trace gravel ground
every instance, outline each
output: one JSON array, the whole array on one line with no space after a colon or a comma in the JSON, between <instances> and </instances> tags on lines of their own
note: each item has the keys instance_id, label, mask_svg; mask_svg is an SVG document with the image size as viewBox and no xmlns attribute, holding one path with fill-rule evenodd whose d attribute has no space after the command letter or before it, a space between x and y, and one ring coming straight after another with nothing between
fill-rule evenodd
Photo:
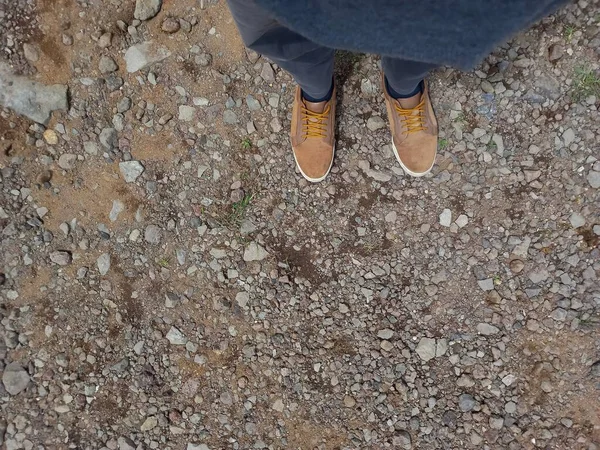
<instances>
[{"instance_id":1,"label":"gravel ground","mask_svg":"<svg viewBox=\"0 0 600 450\"><path fill-rule=\"evenodd\" d=\"M600 115L600 2L579 0L497 50L472 74L443 68L432 75L431 89L440 124L440 153L432 174L420 180L404 176L392 153L376 57L339 53L336 75L339 83L337 159L329 179L318 185L309 184L296 172L287 134L294 83L288 75L243 47L223 1L133 1L57 0L40 3L0 0L0 83L14 88L0 92L0 125L0 371L0 440L6 449L509 449L598 449L600 445ZM33 93L39 109L18 106Z\"/></svg>"}]
</instances>

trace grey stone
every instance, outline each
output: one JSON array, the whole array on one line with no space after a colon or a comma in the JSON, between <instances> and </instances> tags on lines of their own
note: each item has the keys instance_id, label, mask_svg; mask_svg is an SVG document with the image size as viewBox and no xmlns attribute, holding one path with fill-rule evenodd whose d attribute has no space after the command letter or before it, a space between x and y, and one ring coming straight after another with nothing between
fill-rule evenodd
<instances>
[{"instance_id":1,"label":"grey stone","mask_svg":"<svg viewBox=\"0 0 600 450\"><path fill-rule=\"evenodd\" d=\"M138 161L132 161L119 162L119 168L122 175L124 179L127 183L131 183L136 181L139 176L144 172L144 166Z\"/></svg>"},{"instance_id":2,"label":"grey stone","mask_svg":"<svg viewBox=\"0 0 600 450\"><path fill-rule=\"evenodd\" d=\"M118 143L118 136L116 128L103 128L99 136L100 143L108 150L112 150L113 148L117 147Z\"/></svg>"},{"instance_id":3,"label":"grey stone","mask_svg":"<svg viewBox=\"0 0 600 450\"><path fill-rule=\"evenodd\" d=\"M468 223L468 218L466 215L462 214L460 215L459 215L455 222L459 228L461 228L465 227Z\"/></svg>"},{"instance_id":4,"label":"grey stone","mask_svg":"<svg viewBox=\"0 0 600 450\"><path fill-rule=\"evenodd\" d=\"M485 291L490 291L494 289L494 282L492 278L487 278L489 279L479 280L477 282L480 288Z\"/></svg>"},{"instance_id":5,"label":"grey stone","mask_svg":"<svg viewBox=\"0 0 600 450\"><path fill-rule=\"evenodd\" d=\"M550 75L542 73L542 74L534 79L535 91L544 98L548 98L553 100L557 100L561 94L560 87L560 83L557 79Z\"/></svg>"},{"instance_id":6,"label":"grey stone","mask_svg":"<svg viewBox=\"0 0 600 450\"><path fill-rule=\"evenodd\" d=\"M122 436L118 438L117 443L118 441L119 450L135 450L136 448L135 443L130 439Z\"/></svg>"},{"instance_id":7,"label":"grey stone","mask_svg":"<svg viewBox=\"0 0 600 450\"><path fill-rule=\"evenodd\" d=\"M265 259L269 254L262 246L255 242L251 242L246 248L244 252L243 257L244 261L248 262L253 261L261 261Z\"/></svg>"},{"instance_id":8,"label":"grey stone","mask_svg":"<svg viewBox=\"0 0 600 450\"><path fill-rule=\"evenodd\" d=\"M223 122L226 124L234 124L238 123L238 119L236 113L229 109L226 109L223 113Z\"/></svg>"},{"instance_id":9,"label":"grey stone","mask_svg":"<svg viewBox=\"0 0 600 450\"><path fill-rule=\"evenodd\" d=\"M573 212L570 217L569 220L573 228L578 228L584 226L586 222L585 218L580 214L576 212Z\"/></svg>"},{"instance_id":10,"label":"grey stone","mask_svg":"<svg viewBox=\"0 0 600 450\"><path fill-rule=\"evenodd\" d=\"M210 448L205 444L196 444L188 443L186 450L210 450Z\"/></svg>"},{"instance_id":11,"label":"grey stone","mask_svg":"<svg viewBox=\"0 0 600 450\"><path fill-rule=\"evenodd\" d=\"M459 397L459 408L464 412L468 412L474 409L477 403L472 395L468 394L461 394Z\"/></svg>"},{"instance_id":12,"label":"grey stone","mask_svg":"<svg viewBox=\"0 0 600 450\"><path fill-rule=\"evenodd\" d=\"M159 244L161 240L162 236L162 232L161 228L156 225L152 224L147 226L145 230L144 237L145 241L152 244Z\"/></svg>"},{"instance_id":13,"label":"grey stone","mask_svg":"<svg viewBox=\"0 0 600 450\"><path fill-rule=\"evenodd\" d=\"M548 279L549 277L549 273L545 268L541 267L535 267L528 275L529 279L535 284L538 284Z\"/></svg>"},{"instance_id":14,"label":"grey stone","mask_svg":"<svg viewBox=\"0 0 600 450\"><path fill-rule=\"evenodd\" d=\"M575 134L573 129L572 128L568 128L568 129L564 131L562 137L565 147L569 147L571 143L575 140Z\"/></svg>"},{"instance_id":15,"label":"grey stone","mask_svg":"<svg viewBox=\"0 0 600 450\"><path fill-rule=\"evenodd\" d=\"M154 17L159 13L162 6L162 0L137 0L134 13L134 17L139 20L148 20Z\"/></svg>"},{"instance_id":16,"label":"grey stone","mask_svg":"<svg viewBox=\"0 0 600 450\"><path fill-rule=\"evenodd\" d=\"M366 123L367 128L371 131L375 131L383 128L387 126L387 125L383 118L379 116L371 116L367 121L367 125Z\"/></svg>"},{"instance_id":17,"label":"grey stone","mask_svg":"<svg viewBox=\"0 0 600 450\"><path fill-rule=\"evenodd\" d=\"M261 109L261 106L259 101L255 99L252 95L248 94L246 98L246 102L248 106L248 108L252 111L257 111Z\"/></svg>"},{"instance_id":18,"label":"grey stone","mask_svg":"<svg viewBox=\"0 0 600 450\"><path fill-rule=\"evenodd\" d=\"M118 216L125 208L125 207L124 203L119 200L113 200L113 202L111 210L109 214L109 218L111 222L115 222L117 220Z\"/></svg>"},{"instance_id":19,"label":"grey stone","mask_svg":"<svg viewBox=\"0 0 600 450\"><path fill-rule=\"evenodd\" d=\"M167 340L173 345L185 345L188 341L188 340L182 332L177 328L173 326L169 329L169 330L166 336Z\"/></svg>"},{"instance_id":20,"label":"grey stone","mask_svg":"<svg viewBox=\"0 0 600 450\"><path fill-rule=\"evenodd\" d=\"M5 389L10 395L14 396L26 389L30 382L30 377L26 370L17 362L10 362L4 369L2 380Z\"/></svg>"},{"instance_id":21,"label":"grey stone","mask_svg":"<svg viewBox=\"0 0 600 450\"><path fill-rule=\"evenodd\" d=\"M66 153L68 154L63 154L59 157L58 164L62 169L69 170L74 168L76 160L77 160L77 156L78 155Z\"/></svg>"},{"instance_id":22,"label":"grey stone","mask_svg":"<svg viewBox=\"0 0 600 450\"><path fill-rule=\"evenodd\" d=\"M102 275L103 276L107 274L110 268L111 260L110 256L108 253L104 253L97 258L97 265L100 275Z\"/></svg>"},{"instance_id":23,"label":"grey stone","mask_svg":"<svg viewBox=\"0 0 600 450\"><path fill-rule=\"evenodd\" d=\"M564 54L565 51L563 46L557 43L549 46L548 51L548 60L552 62L559 60Z\"/></svg>"},{"instance_id":24,"label":"grey stone","mask_svg":"<svg viewBox=\"0 0 600 450\"><path fill-rule=\"evenodd\" d=\"M380 339L384 339L387 340L393 337L394 333L394 331L390 329L383 329L379 331L377 335Z\"/></svg>"},{"instance_id":25,"label":"grey stone","mask_svg":"<svg viewBox=\"0 0 600 450\"><path fill-rule=\"evenodd\" d=\"M196 112L195 108L190 106L184 105L180 105L179 108L179 120L188 122L193 120L195 116L195 112Z\"/></svg>"},{"instance_id":26,"label":"grey stone","mask_svg":"<svg viewBox=\"0 0 600 450\"><path fill-rule=\"evenodd\" d=\"M26 44L23 44L23 53L25 57L28 61L35 62L39 61L39 52L37 48L33 45L28 43L24 43Z\"/></svg>"},{"instance_id":27,"label":"grey stone","mask_svg":"<svg viewBox=\"0 0 600 450\"><path fill-rule=\"evenodd\" d=\"M452 211L446 208L442 212L439 216L439 221L440 225L446 227L450 227L450 226L452 222Z\"/></svg>"},{"instance_id":28,"label":"grey stone","mask_svg":"<svg viewBox=\"0 0 600 450\"><path fill-rule=\"evenodd\" d=\"M487 336L496 334L500 331L499 328L498 328L493 325L484 322L477 324L477 331L481 334Z\"/></svg>"},{"instance_id":29,"label":"grey stone","mask_svg":"<svg viewBox=\"0 0 600 450\"><path fill-rule=\"evenodd\" d=\"M275 75L272 67L269 62L264 62L263 65L261 72L261 76L265 81L270 82L274 82L275 80Z\"/></svg>"},{"instance_id":30,"label":"grey stone","mask_svg":"<svg viewBox=\"0 0 600 450\"><path fill-rule=\"evenodd\" d=\"M401 430L396 432L392 439L393 448L398 449L410 450L412 447L412 441L411 436L408 431Z\"/></svg>"},{"instance_id":31,"label":"grey stone","mask_svg":"<svg viewBox=\"0 0 600 450\"><path fill-rule=\"evenodd\" d=\"M102 74L106 74L114 72L118 70L118 66L115 61L111 57L104 55L102 55L100 59L99 64L98 66L100 71Z\"/></svg>"},{"instance_id":32,"label":"grey stone","mask_svg":"<svg viewBox=\"0 0 600 450\"><path fill-rule=\"evenodd\" d=\"M250 298L248 293L246 292L239 292L236 296L236 301L240 307L240 308L244 308L246 307L248 303Z\"/></svg>"},{"instance_id":33,"label":"grey stone","mask_svg":"<svg viewBox=\"0 0 600 450\"><path fill-rule=\"evenodd\" d=\"M416 352L422 360L426 362L434 358L436 354L436 343L435 339L429 338L421 338L416 348Z\"/></svg>"},{"instance_id":34,"label":"grey stone","mask_svg":"<svg viewBox=\"0 0 600 450\"><path fill-rule=\"evenodd\" d=\"M590 171L587 176L587 180L590 186L595 189L600 188L600 172L599 172L591 170Z\"/></svg>"},{"instance_id":35,"label":"grey stone","mask_svg":"<svg viewBox=\"0 0 600 450\"><path fill-rule=\"evenodd\" d=\"M50 260L56 264L59 265L64 266L70 264L72 261L72 254L66 251L55 251L51 253L50 254Z\"/></svg>"},{"instance_id":36,"label":"grey stone","mask_svg":"<svg viewBox=\"0 0 600 450\"><path fill-rule=\"evenodd\" d=\"M131 107L131 99L128 97L123 97L117 104L117 109L118 113L124 113L130 109Z\"/></svg>"},{"instance_id":37,"label":"grey stone","mask_svg":"<svg viewBox=\"0 0 600 450\"><path fill-rule=\"evenodd\" d=\"M92 155L97 155L99 150L97 143L91 141L87 141L83 143L84 149L84 151L89 154Z\"/></svg>"},{"instance_id":38,"label":"grey stone","mask_svg":"<svg viewBox=\"0 0 600 450\"><path fill-rule=\"evenodd\" d=\"M131 73L144 69L169 57L171 53L167 48L152 41L149 41L131 46L126 52L124 57L128 72Z\"/></svg>"},{"instance_id":39,"label":"grey stone","mask_svg":"<svg viewBox=\"0 0 600 450\"><path fill-rule=\"evenodd\" d=\"M56 110L68 110L67 89L67 85L54 85L48 86L38 82L32 81L24 77L12 74L7 64L0 62L0 105L8 108L36 122L46 125L50 119L51 113Z\"/></svg>"}]
</instances>

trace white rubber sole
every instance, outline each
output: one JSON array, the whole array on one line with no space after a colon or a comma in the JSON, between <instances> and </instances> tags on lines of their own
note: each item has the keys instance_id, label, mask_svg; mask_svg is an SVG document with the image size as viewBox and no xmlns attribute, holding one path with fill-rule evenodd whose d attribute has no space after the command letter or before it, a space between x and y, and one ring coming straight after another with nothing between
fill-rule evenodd
<instances>
[{"instance_id":1,"label":"white rubber sole","mask_svg":"<svg viewBox=\"0 0 600 450\"><path fill-rule=\"evenodd\" d=\"M296 157L295 153L292 151L296 164L297 167L303 177L308 181L313 183L317 183L323 181L329 174L331 170L335 156L335 145L334 143L333 152L333 153L331 161L326 173L322 177L318 178L312 178L306 175L302 170L300 166Z\"/></svg>"},{"instance_id":2,"label":"white rubber sole","mask_svg":"<svg viewBox=\"0 0 600 450\"><path fill-rule=\"evenodd\" d=\"M435 157L433 162L429 168L424 172L420 173L414 172L408 169L404 164L400 158L397 150L393 141L392 139L392 145L395 156L400 165L405 172L406 173L411 176L416 177L422 177L428 174L432 169L435 163Z\"/></svg>"}]
</instances>

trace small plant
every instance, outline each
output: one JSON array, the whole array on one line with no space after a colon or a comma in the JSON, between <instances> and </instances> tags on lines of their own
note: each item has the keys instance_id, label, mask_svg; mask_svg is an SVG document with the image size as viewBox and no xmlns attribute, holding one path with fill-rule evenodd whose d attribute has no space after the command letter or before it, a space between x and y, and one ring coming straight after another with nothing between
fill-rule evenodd
<instances>
[{"instance_id":1,"label":"small plant","mask_svg":"<svg viewBox=\"0 0 600 450\"><path fill-rule=\"evenodd\" d=\"M490 140L487 144L487 148L489 151L493 151L497 150L497 145L495 141L494 140Z\"/></svg>"},{"instance_id":2,"label":"small plant","mask_svg":"<svg viewBox=\"0 0 600 450\"><path fill-rule=\"evenodd\" d=\"M246 215L247 209L251 203L254 198L254 194L246 193L242 199L234 203L233 203L231 212L224 220L225 223L229 225L239 225Z\"/></svg>"},{"instance_id":3,"label":"small plant","mask_svg":"<svg viewBox=\"0 0 600 450\"><path fill-rule=\"evenodd\" d=\"M493 282L496 286L501 284L502 282L501 277L499 275L495 275L493 278Z\"/></svg>"},{"instance_id":4,"label":"small plant","mask_svg":"<svg viewBox=\"0 0 600 450\"><path fill-rule=\"evenodd\" d=\"M586 66L580 66L575 68L574 80L572 86L572 93L573 99L577 102L589 96L593 95L600 96L600 75L590 68Z\"/></svg>"},{"instance_id":5,"label":"small plant","mask_svg":"<svg viewBox=\"0 0 600 450\"><path fill-rule=\"evenodd\" d=\"M576 29L577 28L572 25L565 25L564 28L564 32L566 41L569 42L571 41L576 30Z\"/></svg>"},{"instance_id":6,"label":"small plant","mask_svg":"<svg viewBox=\"0 0 600 450\"><path fill-rule=\"evenodd\" d=\"M170 259L167 257L162 257L157 260L157 264L162 267L164 268L168 268L170 264Z\"/></svg>"},{"instance_id":7,"label":"small plant","mask_svg":"<svg viewBox=\"0 0 600 450\"><path fill-rule=\"evenodd\" d=\"M252 143L249 137L245 137L241 142L241 146L244 150L248 150L252 148Z\"/></svg>"},{"instance_id":8,"label":"small plant","mask_svg":"<svg viewBox=\"0 0 600 450\"><path fill-rule=\"evenodd\" d=\"M448 140L445 138L441 138L440 140L439 138L438 144L439 150L443 150L447 148L449 143L448 144Z\"/></svg>"}]
</instances>

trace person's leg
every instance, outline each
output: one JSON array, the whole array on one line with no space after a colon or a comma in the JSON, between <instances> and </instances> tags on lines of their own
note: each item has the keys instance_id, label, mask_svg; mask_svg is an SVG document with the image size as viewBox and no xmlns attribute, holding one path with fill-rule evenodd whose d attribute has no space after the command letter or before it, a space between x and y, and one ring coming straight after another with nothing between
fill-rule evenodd
<instances>
[{"instance_id":1,"label":"person's leg","mask_svg":"<svg viewBox=\"0 0 600 450\"><path fill-rule=\"evenodd\" d=\"M292 111L290 138L294 157L300 172L308 181L318 182L326 178L332 167L335 152L334 137L335 103L335 91L333 83L334 50L314 43L280 24L261 8L255 4L254 0L228 0L229 6L242 38L246 46L269 59L291 74L299 85L296 89Z\"/></svg>"},{"instance_id":2,"label":"person's leg","mask_svg":"<svg viewBox=\"0 0 600 450\"><path fill-rule=\"evenodd\" d=\"M395 58L386 57L382 57L382 69L385 76L385 83L389 94L394 98L409 98L423 91L423 82L429 72L439 66L433 64L403 60Z\"/></svg>"},{"instance_id":3,"label":"person's leg","mask_svg":"<svg viewBox=\"0 0 600 450\"><path fill-rule=\"evenodd\" d=\"M334 50L314 43L280 24L252 0L228 0L229 7L240 32L242 39L247 47L266 57L291 74L300 87L307 100L312 101L328 100L332 92L334 57Z\"/></svg>"},{"instance_id":4,"label":"person's leg","mask_svg":"<svg viewBox=\"0 0 600 450\"><path fill-rule=\"evenodd\" d=\"M401 166L407 174L418 177L426 175L433 167L437 152L437 145L438 127L434 111L431 105L426 78L427 74L437 66L430 64L383 57L382 62L383 75L382 82L392 136L392 147L395 155Z\"/></svg>"}]
</instances>

